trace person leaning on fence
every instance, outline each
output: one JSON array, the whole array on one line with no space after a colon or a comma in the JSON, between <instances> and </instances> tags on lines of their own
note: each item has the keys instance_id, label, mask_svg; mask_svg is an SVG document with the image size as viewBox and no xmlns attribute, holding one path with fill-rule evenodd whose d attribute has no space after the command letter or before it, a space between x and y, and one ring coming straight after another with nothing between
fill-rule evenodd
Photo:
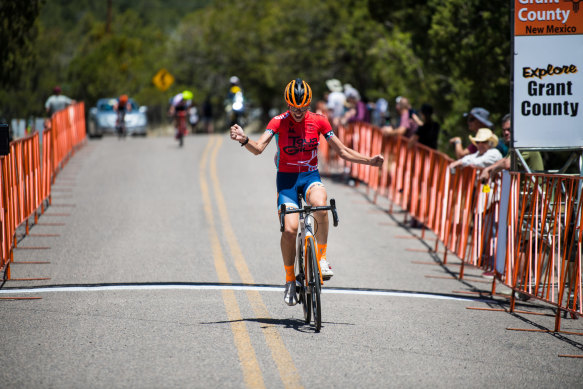
<instances>
[{"instance_id":1,"label":"person leaning on fence","mask_svg":"<svg viewBox=\"0 0 583 389\"><path fill-rule=\"evenodd\" d=\"M491 128L493 124L489 119L489 111L483 108L475 107L463 115L467 120L467 124L468 130L472 135L477 133L478 130L482 128ZM454 146L456 158L457 160L469 154L474 154L477 150L475 145L471 143L467 148L464 148L460 137L452 137L449 142Z\"/></svg>"},{"instance_id":2,"label":"person leaning on fence","mask_svg":"<svg viewBox=\"0 0 583 389\"><path fill-rule=\"evenodd\" d=\"M341 120L341 124L345 125L349 123L360 122L370 122L370 117L368 111L367 104L363 100L359 92L349 84L344 84L344 93L346 96L346 111Z\"/></svg>"},{"instance_id":3,"label":"person leaning on fence","mask_svg":"<svg viewBox=\"0 0 583 389\"><path fill-rule=\"evenodd\" d=\"M449 166L450 169L454 169L459 166L463 167L468 166L480 169L486 168L503 158L500 152L496 147L499 138L488 128L480 128L477 132L475 137L470 134L469 138L473 145L477 148L477 152L467 155L453 162Z\"/></svg>"},{"instance_id":4,"label":"person leaning on fence","mask_svg":"<svg viewBox=\"0 0 583 389\"><path fill-rule=\"evenodd\" d=\"M53 94L46 100L45 105L46 112L51 116L55 113L65 108L70 105L75 103L76 101L62 94L62 90L59 86L55 86L53 90Z\"/></svg>"},{"instance_id":5,"label":"person leaning on fence","mask_svg":"<svg viewBox=\"0 0 583 389\"><path fill-rule=\"evenodd\" d=\"M482 170L478 179L483 183L487 183L489 179L493 179L501 170L509 170L511 165L510 156L509 154L502 159ZM521 155L531 171L535 172L540 171L544 171L544 166L541 154L537 151L521 151ZM506 114L502 120L503 141L509 149L511 140L511 118L510 114ZM524 170L524 168L520 170Z\"/></svg>"},{"instance_id":6,"label":"person leaning on fence","mask_svg":"<svg viewBox=\"0 0 583 389\"><path fill-rule=\"evenodd\" d=\"M411 137L416 131L418 127L418 123L416 119L410 111L411 109L411 105L406 97L398 97L396 101L396 109L400 117L398 128L394 128L390 125L382 127L382 131L384 135L392 136L397 135L402 135L407 137Z\"/></svg>"}]
</instances>

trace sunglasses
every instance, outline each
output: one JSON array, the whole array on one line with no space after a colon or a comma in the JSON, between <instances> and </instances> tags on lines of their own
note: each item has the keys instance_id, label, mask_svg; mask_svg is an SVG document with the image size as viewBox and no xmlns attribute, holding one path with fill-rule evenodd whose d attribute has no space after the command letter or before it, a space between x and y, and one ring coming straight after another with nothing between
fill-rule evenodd
<instances>
[{"instance_id":1,"label":"sunglasses","mask_svg":"<svg viewBox=\"0 0 583 389\"><path fill-rule=\"evenodd\" d=\"M469 116L467 120L467 122L472 122L476 120L476 118L472 116Z\"/></svg>"},{"instance_id":2,"label":"sunglasses","mask_svg":"<svg viewBox=\"0 0 583 389\"><path fill-rule=\"evenodd\" d=\"M289 109L291 112L296 113L301 113L305 112L310 108L308 107L301 108L291 107L290 105Z\"/></svg>"}]
</instances>

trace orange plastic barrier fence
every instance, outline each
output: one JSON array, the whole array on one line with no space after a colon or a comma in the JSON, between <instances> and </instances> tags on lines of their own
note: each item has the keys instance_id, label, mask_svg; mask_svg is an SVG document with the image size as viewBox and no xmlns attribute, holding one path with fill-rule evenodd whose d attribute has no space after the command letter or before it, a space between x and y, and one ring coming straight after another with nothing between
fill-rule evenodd
<instances>
[{"instance_id":1,"label":"orange plastic barrier fence","mask_svg":"<svg viewBox=\"0 0 583 389\"><path fill-rule=\"evenodd\" d=\"M17 246L16 229L25 224L25 234L29 234L29 219L34 216L34 222L38 222L38 214L44 212L44 203L47 199L50 203L51 185L58 171L79 146L86 140L85 130L84 107L83 103L78 103L54 114L51 120L52 128L43 130L42 155L38 132L27 137L11 142L9 155L0 157L0 221L1 225L0 268L4 275L4 279L10 279L10 263L13 259L13 248Z\"/></svg>"},{"instance_id":2,"label":"orange plastic barrier fence","mask_svg":"<svg viewBox=\"0 0 583 389\"><path fill-rule=\"evenodd\" d=\"M381 130L369 124L358 123L337 128L337 135L344 144L366 155L383 154L386 164L380 169L342 161L326 151L327 170L332 165L338 166L374 191L374 201L380 196L387 196L391 203L389 212L396 204L436 234L435 252L440 241L445 248L443 262L447 263L447 255L450 251L462 260L459 278L463 278L464 263L485 269L497 269L497 278L515 291L557 306L556 331L560 325L560 311L583 313L583 290L581 265L583 232L582 228L583 214L579 200L583 184L583 178L567 176L511 173L507 193L503 196L501 176L485 185L477 182L478 170L467 167L450 172L448 166L452 161L447 155L418 144L412 146L406 137L383 137ZM504 199L507 214L501 215L501 203ZM514 309L514 293L510 301ZM499 246L505 252L498 253Z\"/></svg>"},{"instance_id":3,"label":"orange plastic barrier fence","mask_svg":"<svg viewBox=\"0 0 583 389\"><path fill-rule=\"evenodd\" d=\"M506 249L506 259L503 280L516 291L549 303L558 307L554 330L559 331L561 310L582 314L583 293L582 288L582 226L583 218L582 205L579 201L583 184L583 179L579 177L555 175L510 173L510 195L508 211L509 226L507 235L509 242Z\"/></svg>"},{"instance_id":4,"label":"orange plastic barrier fence","mask_svg":"<svg viewBox=\"0 0 583 389\"><path fill-rule=\"evenodd\" d=\"M70 106L63 110L56 113L52 116L52 155L53 179L60 169L62 169L79 146L86 141L86 135L84 103L81 102Z\"/></svg>"}]
</instances>

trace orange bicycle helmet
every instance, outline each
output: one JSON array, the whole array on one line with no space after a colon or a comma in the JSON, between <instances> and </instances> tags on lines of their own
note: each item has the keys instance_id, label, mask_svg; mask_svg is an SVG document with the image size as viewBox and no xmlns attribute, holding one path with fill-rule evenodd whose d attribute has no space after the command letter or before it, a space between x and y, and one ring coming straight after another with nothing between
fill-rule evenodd
<instances>
[{"instance_id":1,"label":"orange bicycle helmet","mask_svg":"<svg viewBox=\"0 0 583 389\"><path fill-rule=\"evenodd\" d=\"M119 98L119 102L123 104L123 103L127 103L128 99L128 96L124 94L122 94Z\"/></svg>"},{"instance_id":2,"label":"orange bicycle helmet","mask_svg":"<svg viewBox=\"0 0 583 389\"><path fill-rule=\"evenodd\" d=\"M312 91L308 83L298 77L297 79L290 81L287 85L285 89L284 97L287 104L293 107L298 108L303 108L309 106L311 102L312 96Z\"/></svg>"}]
</instances>

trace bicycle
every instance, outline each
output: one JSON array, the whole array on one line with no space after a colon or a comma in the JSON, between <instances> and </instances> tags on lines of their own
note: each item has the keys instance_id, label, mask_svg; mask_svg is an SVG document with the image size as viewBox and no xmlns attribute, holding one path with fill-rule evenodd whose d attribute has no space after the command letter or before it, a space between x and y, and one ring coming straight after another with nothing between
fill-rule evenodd
<instances>
[{"instance_id":1,"label":"bicycle","mask_svg":"<svg viewBox=\"0 0 583 389\"><path fill-rule=\"evenodd\" d=\"M126 134L125 114L125 110L119 110L117 111L116 122L116 131L119 139L125 138Z\"/></svg>"},{"instance_id":2,"label":"bicycle","mask_svg":"<svg viewBox=\"0 0 583 389\"><path fill-rule=\"evenodd\" d=\"M299 200L299 209L286 209L285 203L280 206L280 231L283 232L285 227L285 214L298 213L300 218L300 230L297 237L297 245L295 265L296 271L296 292L299 294L298 301L303 307L305 324L309 324L313 316L315 331L319 332L321 328L321 301L320 296L323 283L320 267L316 254L316 243L314 227L313 223L314 219L312 213L319 211L331 211L333 218L333 224L336 228L338 224L338 218L335 201L334 199L330 199L330 206L316 206L304 205L302 208L302 198L300 195Z\"/></svg>"},{"instance_id":3,"label":"bicycle","mask_svg":"<svg viewBox=\"0 0 583 389\"><path fill-rule=\"evenodd\" d=\"M182 147L184 143L184 136L185 136L187 132L186 115L186 111L184 110L177 110L176 115L176 138L179 142L179 146Z\"/></svg>"}]
</instances>

